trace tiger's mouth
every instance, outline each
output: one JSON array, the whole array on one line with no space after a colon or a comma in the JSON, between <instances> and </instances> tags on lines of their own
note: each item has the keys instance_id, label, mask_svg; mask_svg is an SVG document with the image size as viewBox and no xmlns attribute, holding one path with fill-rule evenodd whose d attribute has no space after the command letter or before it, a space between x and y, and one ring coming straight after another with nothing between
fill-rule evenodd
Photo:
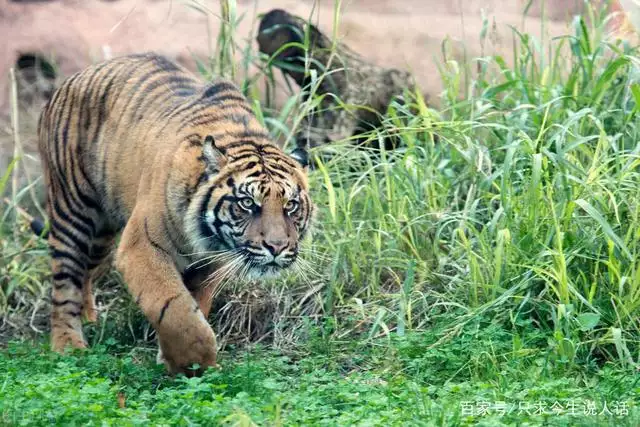
<instances>
[{"instance_id":1,"label":"tiger's mouth","mask_svg":"<svg viewBox=\"0 0 640 427\"><path fill-rule=\"evenodd\" d=\"M245 263L248 267L248 271L247 275L251 278L276 278L293 265L297 258L297 252L286 256L270 257L262 255L258 255L245 251L244 256Z\"/></svg>"},{"instance_id":2,"label":"tiger's mouth","mask_svg":"<svg viewBox=\"0 0 640 427\"><path fill-rule=\"evenodd\" d=\"M246 257L248 263L252 264L252 266L264 268L283 269L283 270L289 268L295 261L296 257L295 255L288 257L280 259L273 259L269 260L267 257L261 256L256 256L251 254Z\"/></svg>"}]
</instances>

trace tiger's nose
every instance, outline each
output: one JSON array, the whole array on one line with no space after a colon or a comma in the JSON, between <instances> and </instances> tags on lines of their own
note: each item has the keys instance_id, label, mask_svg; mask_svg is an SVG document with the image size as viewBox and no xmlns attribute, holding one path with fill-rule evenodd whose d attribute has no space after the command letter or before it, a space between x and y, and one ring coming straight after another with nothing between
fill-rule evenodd
<instances>
[{"instance_id":1,"label":"tiger's nose","mask_svg":"<svg viewBox=\"0 0 640 427\"><path fill-rule=\"evenodd\" d=\"M288 244L286 240L263 240L263 246L275 257L281 253L287 248Z\"/></svg>"}]
</instances>

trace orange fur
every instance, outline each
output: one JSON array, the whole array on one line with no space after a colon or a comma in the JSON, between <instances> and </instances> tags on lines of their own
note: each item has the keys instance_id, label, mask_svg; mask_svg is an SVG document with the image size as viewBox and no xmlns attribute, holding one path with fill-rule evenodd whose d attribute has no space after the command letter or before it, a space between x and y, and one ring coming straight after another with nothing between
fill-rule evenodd
<instances>
[{"instance_id":1,"label":"orange fur","mask_svg":"<svg viewBox=\"0 0 640 427\"><path fill-rule=\"evenodd\" d=\"M39 124L39 144L48 196L53 278L51 328L52 349L60 352L66 347L85 348L80 315L93 322L96 316L91 285L110 265L116 234L123 233L116 255L116 266L121 272L134 299L157 332L164 361L170 373L198 374L208 367L216 365L216 338L206 320L215 286L229 277L274 275L287 268L296 260L299 242L307 232L314 209L308 191L306 167L275 146L240 92L231 82L220 79L206 85L168 59L150 53L117 58L94 65L66 80L43 109ZM196 372L188 369L195 362L201 367Z\"/></svg>"}]
</instances>

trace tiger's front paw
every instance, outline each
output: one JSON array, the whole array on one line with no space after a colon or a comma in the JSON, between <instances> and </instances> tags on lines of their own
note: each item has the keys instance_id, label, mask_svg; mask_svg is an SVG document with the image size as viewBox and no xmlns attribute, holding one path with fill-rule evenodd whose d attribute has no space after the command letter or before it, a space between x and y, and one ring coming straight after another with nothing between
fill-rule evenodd
<instances>
[{"instance_id":1,"label":"tiger's front paw","mask_svg":"<svg viewBox=\"0 0 640 427\"><path fill-rule=\"evenodd\" d=\"M173 375L181 373L188 377L200 376L210 367L218 367L216 360L217 358L217 346L215 336L210 328L208 333L195 334L192 338L188 336L181 340L162 339L157 357L157 363L164 363L169 373ZM197 364L196 368L192 367Z\"/></svg>"}]
</instances>

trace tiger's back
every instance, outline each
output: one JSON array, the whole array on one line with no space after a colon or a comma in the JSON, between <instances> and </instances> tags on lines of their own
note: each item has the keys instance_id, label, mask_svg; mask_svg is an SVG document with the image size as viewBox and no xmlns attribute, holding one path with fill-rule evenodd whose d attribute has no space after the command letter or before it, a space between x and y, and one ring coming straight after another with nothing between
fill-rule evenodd
<instances>
[{"instance_id":1,"label":"tiger's back","mask_svg":"<svg viewBox=\"0 0 640 427\"><path fill-rule=\"evenodd\" d=\"M208 118L215 116L215 102L229 101L229 97L215 99L213 105L203 93L210 88L210 95L221 89L233 90L228 82L223 81L206 86L187 71L161 56L150 54L139 54L120 57L89 67L66 80L43 109L39 126L40 153L45 164L63 174L61 186L68 185L70 190L86 201L88 197L113 214L121 214L120 207L130 213L133 203L126 190L146 172L159 155L170 155L181 141L174 138L162 138L163 134L180 131L186 139L192 134L188 129L196 112ZM226 103L225 109L242 109L247 106ZM244 100L236 99L241 105Z\"/></svg>"},{"instance_id":2,"label":"tiger's back","mask_svg":"<svg viewBox=\"0 0 640 427\"><path fill-rule=\"evenodd\" d=\"M67 346L85 347L80 319L96 320L91 283L109 267L117 234L123 231L116 262L134 298L159 334L159 341L170 372L183 372L187 363L197 363L204 367L215 364L215 337L206 323L214 286L202 286L203 279L215 276L217 270L234 269L236 274L268 275L289 267L296 259L298 241L305 236L313 211L301 159L293 159L275 145L236 86L225 79L204 84L183 68L155 53L120 57L94 65L66 80L43 109L39 124L39 145L47 188L53 280L52 347L58 351ZM205 264L206 268L188 269L206 256L225 252L225 256ZM191 347L184 340L198 337Z\"/></svg>"}]
</instances>

